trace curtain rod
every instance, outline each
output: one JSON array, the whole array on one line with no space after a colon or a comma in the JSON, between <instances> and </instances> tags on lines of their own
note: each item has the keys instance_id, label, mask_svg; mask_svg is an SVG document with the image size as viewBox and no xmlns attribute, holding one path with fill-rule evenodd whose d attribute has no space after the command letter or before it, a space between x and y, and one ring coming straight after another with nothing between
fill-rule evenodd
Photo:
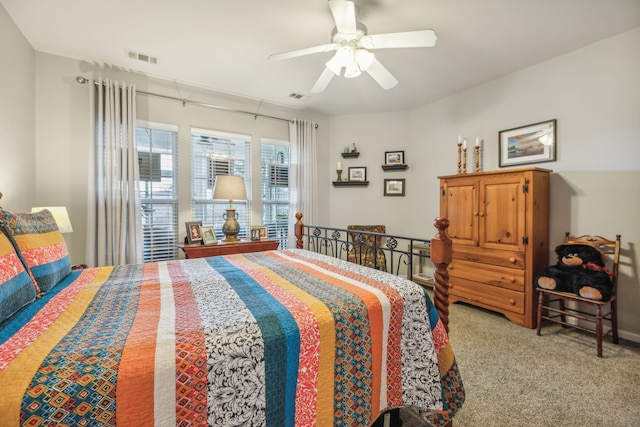
<instances>
[{"instance_id":1,"label":"curtain rod","mask_svg":"<svg viewBox=\"0 0 640 427\"><path fill-rule=\"evenodd\" d=\"M161 98L181 102L183 105L188 104L195 105L220 110L245 114L254 116L254 118L260 117L294 123L294 121L289 119L257 113L253 113L248 111L234 109L226 107L205 103L183 99L166 95L136 90L137 93L149 96ZM77 76L76 79L77 83L82 84L89 83L89 79L82 76ZM95 84L99 84L96 81Z\"/></svg>"}]
</instances>

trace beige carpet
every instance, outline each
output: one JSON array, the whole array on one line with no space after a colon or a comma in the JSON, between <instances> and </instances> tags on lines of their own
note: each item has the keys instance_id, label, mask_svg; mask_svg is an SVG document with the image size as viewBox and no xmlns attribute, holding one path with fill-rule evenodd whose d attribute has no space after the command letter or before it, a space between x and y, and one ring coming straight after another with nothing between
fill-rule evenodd
<instances>
[{"instance_id":1,"label":"beige carpet","mask_svg":"<svg viewBox=\"0 0 640 427\"><path fill-rule=\"evenodd\" d=\"M640 344L622 341L617 347L606 338L603 351L604 358L596 358L595 336L565 329L556 325L544 326L540 338L535 331L514 325L501 315L456 302L450 308L450 337L459 366L466 391L466 401L454 420L454 427L507 426L511 427L560 426L564 427L605 426L625 427L640 426Z\"/></svg>"}]
</instances>

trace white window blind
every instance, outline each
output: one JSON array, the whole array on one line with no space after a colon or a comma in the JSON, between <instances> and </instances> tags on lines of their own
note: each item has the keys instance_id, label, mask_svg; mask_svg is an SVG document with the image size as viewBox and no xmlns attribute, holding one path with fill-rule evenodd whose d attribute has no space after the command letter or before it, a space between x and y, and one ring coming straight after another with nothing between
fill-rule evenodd
<instances>
[{"instance_id":1,"label":"white window blind","mask_svg":"<svg viewBox=\"0 0 640 427\"><path fill-rule=\"evenodd\" d=\"M202 225L213 226L218 239L223 239L222 226L225 220L223 215L228 207L228 202L212 201L213 189L217 175L239 175L244 177L248 198L251 198L250 136L193 128L191 132L192 174L192 221L202 221ZM234 201L233 206L236 210L241 229L238 237L246 238L250 229L251 221L251 200L245 201Z\"/></svg>"},{"instance_id":2,"label":"white window blind","mask_svg":"<svg viewBox=\"0 0 640 427\"><path fill-rule=\"evenodd\" d=\"M282 142L264 141L261 145L261 184L262 206L262 224L268 228L269 238L276 238L280 240L280 249L286 249L289 223L289 146Z\"/></svg>"},{"instance_id":3,"label":"white window blind","mask_svg":"<svg viewBox=\"0 0 640 427\"><path fill-rule=\"evenodd\" d=\"M177 258L178 227L177 222L177 130L176 126L140 122L136 130L136 137L140 175L139 187L142 209L142 218L144 245L144 262L167 260Z\"/></svg>"}]
</instances>

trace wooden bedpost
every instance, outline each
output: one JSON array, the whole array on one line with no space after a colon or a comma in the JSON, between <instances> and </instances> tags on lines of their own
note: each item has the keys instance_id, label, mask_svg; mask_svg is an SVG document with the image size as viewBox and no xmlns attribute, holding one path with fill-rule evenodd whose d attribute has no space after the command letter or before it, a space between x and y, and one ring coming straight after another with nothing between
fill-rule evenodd
<instances>
[{"instance_id":1,"label":"wooden bedpost","mask_svg":"<svg viewBox=\"0 0 640 427\"><path fill-rule=\"evenodd\" d=\"M303 249L303 239L304 225L301 219L302 219L303 215L301 212L296 212L295 216L297 220L294 227L294 231L296 238L296 248L299 249Z\"/></svg>"},{"instance_id":2,"label":"wooden bedpost","mask_svg":"<svg viewBox=\"0 0 640 427\"><path fill-rule=\"evenodd\" d=\"M448 267L452 260L452 241L447 235L446 231L450 223L448 219L439 217L435 219L434 224L438 231L437 235L431 239L431 259L436 268L434 274L434 304L447 332L448 332L449 314L449 297L448 284L449 280Z\"/></svg>"}]
</instances>

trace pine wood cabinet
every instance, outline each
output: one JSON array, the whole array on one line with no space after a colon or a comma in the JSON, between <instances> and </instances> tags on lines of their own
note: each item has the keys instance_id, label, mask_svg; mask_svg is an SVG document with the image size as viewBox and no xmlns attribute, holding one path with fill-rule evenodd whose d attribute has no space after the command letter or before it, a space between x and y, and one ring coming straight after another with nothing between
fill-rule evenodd
<instances>
[{"instance_id":1,"label":"pine wood cabinet","mask_svg":"<svg viewBox=\"0 0 640 427\"><path fill-rule=\"evenodd\" d=\"M449 219L450 223L448 233L453 243L453 259L449 267L450 302L462 301L501 313L516 324L529 328L535 328L535 304L533 280L539 272L547 266L549 254L548 240L549 228L549 180L550 170L538 168L515 169L446 176L440 176L440 215Z\"/></svg>"}]
</instances>

